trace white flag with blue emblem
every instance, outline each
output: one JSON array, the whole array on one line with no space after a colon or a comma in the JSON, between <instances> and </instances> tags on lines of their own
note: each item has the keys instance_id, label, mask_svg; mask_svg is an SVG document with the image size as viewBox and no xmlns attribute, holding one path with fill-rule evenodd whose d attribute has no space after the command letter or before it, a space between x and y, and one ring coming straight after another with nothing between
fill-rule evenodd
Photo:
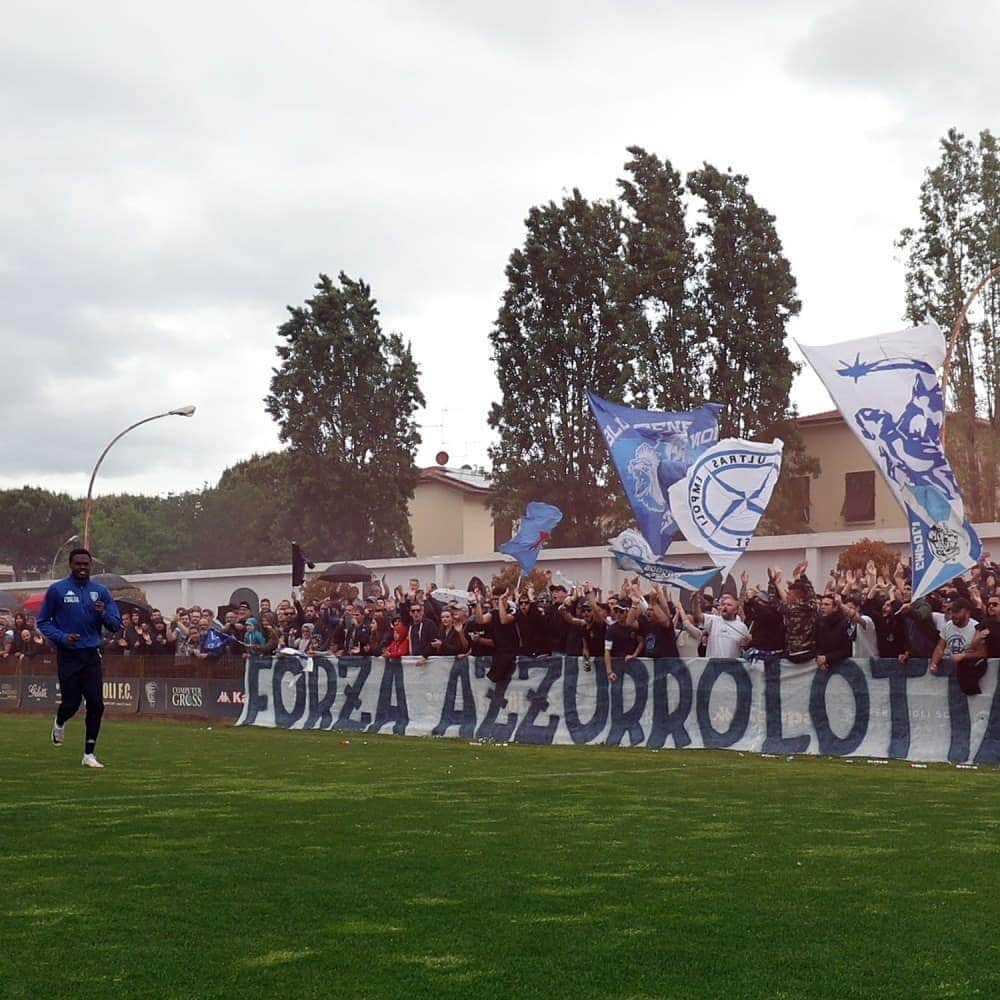
<instances>
[{"instance_id":1,"label":"white flag with blue emblem","mask_svg":"<svg viewBox=\"0 0 1000 1000\"><path fill-rule=\"evenodd\" d=\"M609 549L615 557L618 567L657 584L699 591L719 574L716 566L693 568L665 561L665 557L657 557L643 535L634 529L626 529L608 541Z\"/></svg>"},{"instance_id":2,"label":"white flag with blue emblem","mask_svg":"<svg viewBox=\"0 0 1000 1000\"><path fill-rule=\"evenodd\" d=\"M739 439L723 439L705 450L691 465L684 478L669 488L670 508L687 541L706 552L725 576L745 551L769 502L780 473L783 445L780 438L771 443L751 442Z\"/></svg>"},{"instance_id":3,"label":"white flag with blue emblem","mask_svg":"<svg viewBox=\"0 0 1000 1000\"><path fill-rule=\"evenodd\" d=\"M945 337L936 322L921 327L820 347L798 346L825 385L844 418L864 446L908 517L912 552L911 560L913 597L923 596L974 566L981 553L981 542L966 518L957 482L939 441L945 406L936 372L945 358Z\"/></svg>"}]
</instances>

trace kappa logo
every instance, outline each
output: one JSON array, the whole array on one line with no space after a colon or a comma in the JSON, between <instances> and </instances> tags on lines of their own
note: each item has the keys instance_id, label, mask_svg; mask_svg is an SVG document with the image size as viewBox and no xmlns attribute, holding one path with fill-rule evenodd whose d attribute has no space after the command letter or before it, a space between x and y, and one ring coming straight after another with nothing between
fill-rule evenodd
<instances>
[{"instance_id":1,"label":"kappa logo","mask_svg":"<svg viewBox=\"0 0 1000 1000\"><path fill-rule=\"evenodd\" d=\"M736 447L721 451L711 448L691 469L688 495L691 513L695 526L705 541L721 551L738 552L744 551L766 507L781 469L781 451L765 452Z\"/></svg>"}]
</instances>

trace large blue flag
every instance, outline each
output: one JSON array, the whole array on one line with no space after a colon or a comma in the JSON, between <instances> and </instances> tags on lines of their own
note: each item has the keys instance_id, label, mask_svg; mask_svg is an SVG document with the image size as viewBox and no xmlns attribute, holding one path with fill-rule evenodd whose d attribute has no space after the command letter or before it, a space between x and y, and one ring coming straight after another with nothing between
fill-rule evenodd
<instances>
[{"instance_id":1,"label":"large blue flag","mask_svg":"<svg viewBox=\"0 0 1000 1000\"><path fill-rule=\"evenodd\" d=\"M549 538L552 530L561 520L563 516L561 510L550 504L539 502L530 502L527 506L525 515L521 519L516 534L509 541L499 545L499 551L512 556L517 560L525 574L530 573L535 565L542 547Z\"/></svg>"},{"instance_id":2,"label":"large blue flag","mask_svg":"<svg viewBox=\"0 0 1000 1000\"><path fill-rule=\"evenodd\" d=\"M670 510L668 491L673 484L683 478L692 461L706 448L719 439L718 415L721 404L706 403L696 410L688 412L670 412L636 409L602 399L587 390L588 400L605 440L641 532L656 556L662 555L670 545L677 526Z\"/></svg>"}]
</instances>

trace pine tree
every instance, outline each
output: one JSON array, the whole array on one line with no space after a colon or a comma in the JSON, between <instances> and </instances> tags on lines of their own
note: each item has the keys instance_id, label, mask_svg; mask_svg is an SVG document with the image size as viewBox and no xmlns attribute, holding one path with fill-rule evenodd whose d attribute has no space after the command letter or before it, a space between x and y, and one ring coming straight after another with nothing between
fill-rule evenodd
<instances>
[{"instance_id":1,"label":"pine tree","mask_svg":"<svg viewBox=\"0 0 1000 1000\"><path fill-rule=\"evenodd\" d=\"M314 296L301 307L289 307L290 318L277 330L284 342L276 348L281 364L274 371L265 407L279 423L281 440L289 444L289 475L299 542L311 551L337 558L389 557L413 552L407 508L419 476L413 458L420 440L414 413L424 402L410 348L397 333L385 334L379 322L377 305L368 285L341 272L337 284L321 273Z\"/></svg>"}]
</instances>

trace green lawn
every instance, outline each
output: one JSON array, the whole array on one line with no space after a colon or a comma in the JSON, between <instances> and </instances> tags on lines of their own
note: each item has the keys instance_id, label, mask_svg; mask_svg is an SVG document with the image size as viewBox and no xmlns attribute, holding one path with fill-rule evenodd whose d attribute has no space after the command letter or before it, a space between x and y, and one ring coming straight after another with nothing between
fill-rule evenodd
<instances>
[{"instance_id":1,"label":"green lawn","mask_svg":"<svg viewBox=\"0 0 1000 1000\"><path fill-rule=\"evenodd\" d=\"M82 721L74 719L62 750L48 746L49 718L0 714L0 997L568 997L1000 997L1000 772L800 758L790 762L725 752L470 745L467 741L336 735L110 719L100 745L106 771L81 769Z\"/></svg>"}]
</instances>

